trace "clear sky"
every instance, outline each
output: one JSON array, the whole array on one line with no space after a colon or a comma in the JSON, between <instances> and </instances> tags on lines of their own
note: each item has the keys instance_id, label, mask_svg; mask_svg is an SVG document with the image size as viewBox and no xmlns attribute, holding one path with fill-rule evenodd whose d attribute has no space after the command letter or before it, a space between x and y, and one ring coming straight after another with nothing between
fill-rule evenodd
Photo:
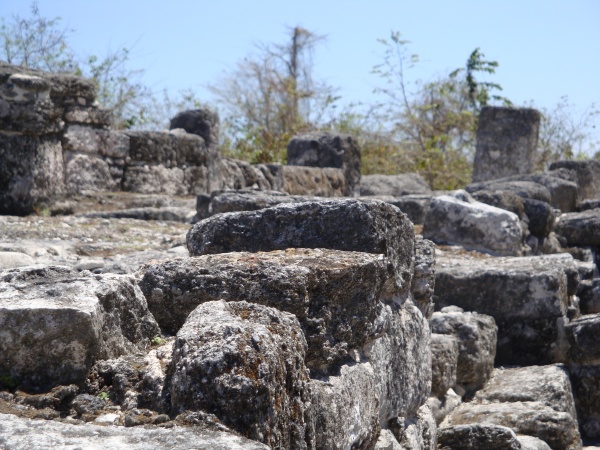
<instances>
[{"instance_id":1,"label":"clear sky","mask_svg":"<svg viewBox=\"0 0 600 450\"><path fill-rule=\"evenodd\" d=\"M600 99L600 0L414 0L344 0L99 0L38 0L41 15L49 18L60 16L63 24L74 30L70 40L80 56L88 54L104 55L108 49L121 46L134 47L132 66L146 69L144 81L155 90L166 88L173 92L188 88L194 89L200 99L210 103L211 97L205 85L218 82L220 75L253 50L256 43L285 42L290 27L299 26L328 37L315 54L315 76L337 87L344 102L369 102L378 79L369 73L373 66L381 61L382 47L376 39L389 37L391 30L400 31L405 39L411 41L411 51L420 55L421 63L407 75L409 79L429 79L463 66L471 51L479 46L487 59L500 62L496 76L488 79L504 86L504 95L518 105L531 101L537 106L551 108L566 94L580 111ZM0 0L0 17L9 18L14 14L28 15L31 3L27 0Z\"/></svg>"}]
</instances>

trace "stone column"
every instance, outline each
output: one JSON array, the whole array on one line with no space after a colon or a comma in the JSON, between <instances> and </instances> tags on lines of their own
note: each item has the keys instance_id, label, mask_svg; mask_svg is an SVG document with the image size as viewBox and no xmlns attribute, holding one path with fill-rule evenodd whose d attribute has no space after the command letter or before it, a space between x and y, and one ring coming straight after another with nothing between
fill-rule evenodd
<instances>
[{"instance_id":1,"label":"stone column","mask_svg":"<svg viewBox=\"0 0 600 450\"><path fill-rule=\"evenodd\" d=\"M531 173L534 168L534 158L537 145L541 115L538 111L533 109L497 107L484 107L480 113L473 176L473 182L484 181L505 177L517 174Z\"/></svg>"}]
</instances>

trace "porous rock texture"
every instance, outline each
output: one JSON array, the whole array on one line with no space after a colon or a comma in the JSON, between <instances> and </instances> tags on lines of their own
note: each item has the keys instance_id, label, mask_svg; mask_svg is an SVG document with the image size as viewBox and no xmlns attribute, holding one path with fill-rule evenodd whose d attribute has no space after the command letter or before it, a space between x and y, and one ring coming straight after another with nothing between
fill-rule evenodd
<instances>
[{"instance_id":1,"label":"porous rock texture","mask_svg":"<svg viewBox=\"0 0 600 450\"><path fill-rule=\"evenodd\" d=\"M466 313L457 308L448 308L449 311L435 312L430 321L432 332L438 334L449 335L456 338L458 346L457 364L455 373L456 383L469 392L474 392L482 388L491 375L494 365L496 351L497 327L493 318L487 315L470 312Z\"/></svg>"},{"instance_id":2,"label":"porous rock texture","mask_svg":"<svg viewBox=\"0 0 600 450\"><path fill-rule=\"evenodd\" d=\"M151 448L157 450L166 450L175 448L185 450L268 450L269 446L242 437L231 432L221 431L198 430L186 427L162 428L156 427L152 429L142 427L128 428L96 424L76 425L56 421L23 419L9 414L0 414L0 447L7 450L47 450L81 448L92 450L99 450L108 448L116 450L145 450Z\"/></svg>"},{"instance_id":3,"label":"porous rock texture","mask_svg":"<svg viewBox=\"0 0 600 450\"><path fill-rule=\"evenodd\" d=\"M568 374L565 368L559 364L549 366L534 366L510 369L495 369L491 379L484 389L478 392L472 402L460 405L441 425L440 434L444 433L443 428L459 425L480 424L492 424L510 428L517 433L536 437L544 441L553 449L580 449L582 445L578 429L574 403Z\"/></svg>"},{"instance_id":4,"label":"porous rock texture","mask_svg":"<svg viewBox=\"0 0 600 450\"><path fill-rule=\"evenodd\" d=\"M344 196L354 197L359 195L361 183L361 152L357 140L351 135L323 133L321 134L306 134L293 137L287 147L287 162L289 166L305 166L327 168L337 168L342 169L345 186L343 192Z\"/></svg>"},{"instance_id":5,"label":"porous rock texture","mask_svg":"<svg viewBox=\"0 0 600 450\"><path fill-rule=\"evenodd\" d=\"M215 301L202 304L194 310L178 333L175 341L172 362L170 368L170 390L172 407L178 412L185 409L202 410L215 414L225 423L251 439L258 440L273 448L306 449L305 435L306 431L305 410L304 404L308 394L306 384L308 377L304 362L306 344L297 319L291 314L260 305L244 302Z\"/></svg>"},{"instance_id":6,"label":"porous rock texture","mask_svg":"<svg viewBox=\"0 0 600 450\"><path fill-rule=\"evenodd\" d=\"M570 305L571 295L576 293L579 275L570 254L531 257L509 258L473 258L439 257L436 264L436 286L434 301L437 308L455 305L467 311L473 311L492 316L498 327L498 336L496 364L507 364L524 365L562 362L566 360L566 340L564 336L564 325L567 320L567 311Z\"/></svg>"},{"instance_id":7,"label":"porous rock texture","mask_svg":"<svg viewBox=\"0 0 600 450\"><path fill-rule=\"evenodd\" d=\"M423 236L438 244L459 245L467 249L480 251L502 256L517 256L522 255L524 232L517 214L473 200L471 196L463 191L458 191L453 195L443 195L432 199L423 225Z\"/></svg>"},{"instance_id":8,"label":"porous rock texture","mask_svg":"<svg viewBox=\"0 0 600 450\"><path fill-rule=\"evenodd\" d=\"M249 211L257 210L277 205L283 203L297 203L309 201L316 201L326 199L312 196L299 196L277 191L247 190L231 190L227 191L216 191L211 195L208 214L210 215L228 212Z\"/></svg>"},{"instance_id":9,"label":"porous rock texture","mask_svg":"<svg viewBox=\"0 0 600 450\"><path fill-rule=\"evenodd\" d=\"M105 359L144 349L148 345L151 338L159 333L158 325L147 309L146 300L130 276L78 274L76 270L60 266L31 266L0 272L0 374L7 380L25 390L40 391L59 384L82 384L92 364L98 359Z\"/></svg>"},{"instance_id":10,"label":"porous rock texture","mask_svg":"<svg viewBox=\"0 0 600 450\"><path fill-rule=\"evenodd\" d=\"M440 450L450 450L454 449L469 450L491 449L498 450L550 450L550 447L543 441L532 436L516 435L512 429L503 426L491 424L466 424L439 429L438 442Z\"/></svg>"},{"instance_id":11,"label":"porous rock texture","mask_svg":"<svg viewBox=\"0 0 600 450\"><path fill-rule=\"evenodd\" d=\"M579 202L589 199L595 199L600 198L600 161L593 159L588 160L566 160L556 161L550 164L549 171L557 171L561 169L566 169L574 172L576 181L578 188L578 198ZM562 212L568 212L566 210Z\"/></svg>"},{"instance_id":12,"label":"porous rock texture","mask_svg":"<svg viewBox=\"0 0 600 450\"><path fill-rule=\"evenodd\" d=\"M432 194L410 194L408 195L397 196L387 195L364 195L359 198L363 200L380 200L398 207L401 211L407 215L413 224L423 224L426 214L428 210L430 201L433 196Z\"/></svg>"},{"instance_id":13,"label":"porous rock texture","mask_svg":"<svg viewBox=\"0 0 600 450\"><path fill-rule=\"evenodd\" d=\"M254 253L236 252L165 261L147 266L139 283L159 324L166 332L174 334L181 328L189 313L202 303L215 300L243 300L276 308L293 314L298 318L308 341L306 363L313 373L335 373L342 363L354 361L353 352L383 332L376 320L381 311L382 301L391 294L385 290L394 285L394 274L390 271L382 255L321 249L288 249L279 251Z\"/></svg>"},{"instance_id":14,"label":"porous rock texture","mask_svg":"<svg viewBox=\"0 0 600 450\"><path fill-rule=\"evenodd\" d=\"M398 296L405 295L410 288L413 273L414 243L414 228L406 216L394 206L377 201L365 202L347 199L276 206L257 211L224 214L206 219L193 226L187 235L187 245L191 256L206 254L224 253L234 251L266 251L290 248L324 248L371 253L384 254L395 271Z\"/></svg>"},{"instance_id":15,"label":"porous rock texture","mask_svg":"<svg viewBox=\"0 0 600 450\"><path fill-rule=\"evenodd\" d=\"M432 302L435 285L435 244L429 240L425 239L420 235L415 235L415 242L414 274L412 279L411 292L415 302L425 317L429 319L433 311L433 302Z\"/></svg>"},{"instance_id":16,"label":"porous rock texture","mask_svg":"<svg viewBox=\"0 0 600 450\"><path fill-rule=\"evenodd\" d=\"M556 224L556 233L566 239L568 245L573 246L600 246L600 209L585 210L587 211L567 213L560 215Z\"/></svg>"},{"instance_id":17,"label":"porous rock texture","mask_svg":"<svg viewBox=\"0 0 600 450\"><path fill-rule=\"evenodd\" d=\"M457 370L459 354L459 347L458 340L453 334L440 334L433 332L431 336L432 358L432 394L440 398L446 395L447 391L455 385L457 381Z\"/></svg>"},{"instance_id":18,"label":"porous rock texture","mask_svg":"<svg viewBox=\"0 0 600 450\"><path fill-rule=\"evenodd\" d=\"M432 194L431 188L422 176L417 173L404 173L406 174L386 175L376 174L363 176L361 180L360 192L360 196L384 195L397 197L414 194Z\"/></svg>"}]
</instances>

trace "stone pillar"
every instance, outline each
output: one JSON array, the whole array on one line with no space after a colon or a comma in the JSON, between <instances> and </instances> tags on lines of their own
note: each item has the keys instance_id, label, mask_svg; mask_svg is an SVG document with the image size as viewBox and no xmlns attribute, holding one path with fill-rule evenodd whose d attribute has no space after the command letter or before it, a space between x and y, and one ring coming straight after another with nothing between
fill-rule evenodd
<instances>
[{"instance_id":1,"label":"stone pillar","mask_svg":"<svg viewBox=\"0 0 600 450\"><path fill-rule=\"evenodd\" d=\"M321 134L307 134L294 137L289 143L287 149L287 159L288 165L342 168L344 173L346 185L344 195L357 198L360 194L361 166L361 152L357 141L349 135L323 133Z\"/></svg>"},{"instance_id":2,"label":"stone pillar","mask_svg":"<svg viewBox=\"0 0 600 450\"><path fill-rule=\"evenodd\" d=\"M537 145L541 115L537 110L500 107L484 107L480 113L473 176L473 182L484 181L505 177L517 174L531 173L534 168L534 158Z\"/></svg>"}]
</instances>

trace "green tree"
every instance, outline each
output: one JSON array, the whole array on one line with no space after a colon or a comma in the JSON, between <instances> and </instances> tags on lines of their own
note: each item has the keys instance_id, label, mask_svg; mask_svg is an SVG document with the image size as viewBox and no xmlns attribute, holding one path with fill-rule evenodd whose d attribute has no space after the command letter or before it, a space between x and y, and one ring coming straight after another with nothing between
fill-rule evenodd
<instances>
[{"instance_id":1,"label":"green tree","mask_svg":"<svg viewBox=\"0 0 600 450\"><path fill-rule=\"evenodd\" d=\"M434 189L451 189L462 187L470 181L478 117L480 109L492 102L510 103L496 93L502 89L498 84L477 80L480 74L494 75L498 62L485 60L485 55L477 48L469 56L464 67L455 70L445 76L429 82L417 82L415 90L409 91L405 72L419 62L418 56L407 52L408 41L403 40L399 32L392 32L389 40L379 40L384 46L383 62L372 70L382 79L384 85L375 90L386 99L379 104L372 115L376 123L388 124L376 132L378 138L373 142L363 142L363 167L378 172L403 172L416 171L422 174ZM373 164L368 160L374 156L389 168L382 170L381 164Z\"/></svg>"},{"instance_id":2,"label":"green tree","mask_svg":"<svg viewBox=\"0 0 600 450\"><path fill-rule=\"evenodd\" d=\"M287 144L293 135L300 132L315 129L336 100L333 88L322 82L315 80L313 73L313 54L318 43L324 38L300 27L296 27L290 30L289 42L282 44L258 45L258 52L239 62L233 70L225 74L219 83L210 87L221 107L228 151L233 156L255 162L285 162Z\"/></svg>"}]
</instances>

